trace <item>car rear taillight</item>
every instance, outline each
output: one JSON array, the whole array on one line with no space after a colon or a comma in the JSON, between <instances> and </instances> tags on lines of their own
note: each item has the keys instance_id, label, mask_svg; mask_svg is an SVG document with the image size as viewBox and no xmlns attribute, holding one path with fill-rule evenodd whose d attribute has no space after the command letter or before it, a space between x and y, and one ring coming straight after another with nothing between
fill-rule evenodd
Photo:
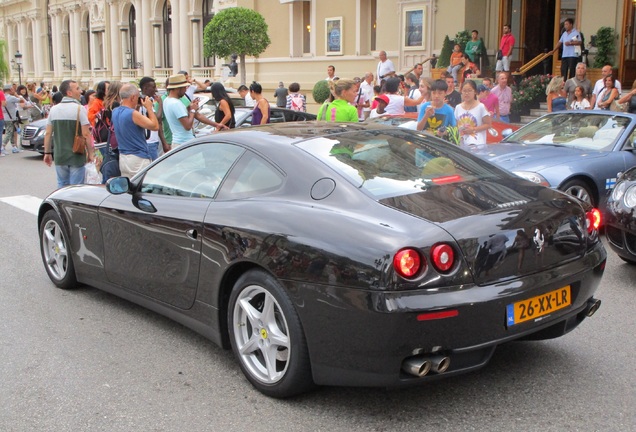
<instances>
[{"instance_id":1,"label":"car rear taillight","mask_svg":"<svg viewBox=\"0 0 636 432\"><path fill-rule=\"evenodd\" d=\"M601 224L601 214L598 209L594 208L586 213L586 226L589 235L594 231L598 230Z\"/></svg>"},{"instance_id":2,"label":"car rear taillight","mask_svg":"<svg viewBox=\"0 0 636 432\"><path fill-rule=\"evenodd\" d=\"M401 276L407 278L411 278L417 275L421 268L425 267L426 263L422 259L417 251L413 249L407 248L408 249L403 249L396 253L393 259L393 265L396 272Z\"/></svg>"},{"instance_id":3,"label":"car rear taillight","mask_svg":"<svg viewBox=\"0 0 636 432\"><path fill-rule=\"evenodd\" d=\"M437 271L441 272L447 272L452 268L455 261L453 248L447 244L438 244L433 247L431 251L431 258L432 264Z\"/></svg>"}]
</instances>

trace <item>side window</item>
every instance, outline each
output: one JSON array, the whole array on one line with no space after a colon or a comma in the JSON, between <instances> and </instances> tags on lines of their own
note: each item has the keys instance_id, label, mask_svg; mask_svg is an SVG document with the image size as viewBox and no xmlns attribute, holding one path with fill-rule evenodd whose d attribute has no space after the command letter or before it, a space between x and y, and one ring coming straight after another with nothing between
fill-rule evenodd
<instances>
[{"instance_id":1,"label":"side window","mask_svg":"<svg viewBox=\"0 0 636 432\"><path fill-rule=\"evenodd\" d=\"M270 111L270 113L271 117L270 118L270 123L278 123L285 122L286 120L283 112L279 111L273 111L274 110Z\"/></svg>"},{"instance_id":2,"label":"side window","mask_svg":"<svg viewBox=\"0 0 636 432\"><path fill-rule=\"evenodd\" d=\"M634 129L631 133L627 139L624 144L623 149L635 149L636 147L636 129Z\"/></svg>"},{"instance_id":3,"label":"side window","mask_svg":"<svg viewBox=\"0 0 636 432\"><path fill-rule=\"evenodd\" d=\"M176 152L149 170L143 178L140 191L144 193L178 196L206 198L213 198L221 182L236 161L244 151L243 147L221 143L203 143Z\"/></svg>"},{"instance_id":4,"label":"side window","mask_svg":"<svg viewBox=\"0 0 636 432\"><path fill-rule=\"evenodd\" d=\"M247 153L235 167L219 194L219 199L232 199L245 198L264 194L276 190L282 185L284 177L279 171L267 162L259 157L251 153Z\"/></svg>"}]
</instances>

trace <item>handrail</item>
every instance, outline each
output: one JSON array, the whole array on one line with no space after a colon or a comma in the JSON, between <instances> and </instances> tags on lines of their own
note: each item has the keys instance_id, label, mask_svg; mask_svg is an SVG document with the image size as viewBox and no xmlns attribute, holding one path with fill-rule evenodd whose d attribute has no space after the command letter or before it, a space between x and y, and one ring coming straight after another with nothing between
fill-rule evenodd
<instances>
[{"instance_id":1,"label":"handrail","mask_svg":"<svg viewBox=\"0 0 636 432\"><path fill-rule=\"evenodd\" d=\"M525 64L515 72L512 74L516 75L520 75L524 74L534 67L553 54L552 52L547 52L538 55L534 58Z\"/></svg>"}]
</instances>

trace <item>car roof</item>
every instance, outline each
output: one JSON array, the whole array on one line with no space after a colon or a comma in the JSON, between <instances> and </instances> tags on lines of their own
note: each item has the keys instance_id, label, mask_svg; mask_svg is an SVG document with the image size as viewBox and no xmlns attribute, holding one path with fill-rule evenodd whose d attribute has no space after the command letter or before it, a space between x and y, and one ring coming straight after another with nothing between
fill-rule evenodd
<instances>
[{"instance_id":1,"label":"car roof","mask_svg":"<svg viewBox=\"0 0 636 432\"><path fill-rule=\"evenodd\" d=\"M194 139L191 143L207 142L211 140L228 141L243 143L254 148L273 145L289 145L309 139L320 137L327 137L348 132L371 130L395 131L396 128L380 124L350 123L339 123L312 121L305 122L288 122L256 126L248 128L239 128L224 132L208 135Z\"/></svg>"}]
</instances>

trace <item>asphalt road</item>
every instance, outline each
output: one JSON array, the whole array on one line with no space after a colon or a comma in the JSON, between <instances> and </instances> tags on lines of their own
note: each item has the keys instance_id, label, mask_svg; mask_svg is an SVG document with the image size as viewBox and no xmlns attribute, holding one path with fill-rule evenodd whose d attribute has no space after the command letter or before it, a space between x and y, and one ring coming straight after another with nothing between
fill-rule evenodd
<instances>
[{"instance_id":1,"label":"asphalt road","mask_svg":"<svg viewBox=\"0 0 636 432\"><path fill-rule=\"evenodd\" d=\"M74 291L57 290L49 280L41 264L35 215L6 202L20 203L9 197L30 196L42 198L55 188L55 169L46 167L34 153L23 153L0 158L0 397L0 431L402 431L636 431L636 266L625 265L610 250L607 268L598 296L604 303L597 314L568 335L552 341L513 343L498 348L490 364L478 372L409 389L395 390L329 387L289 400L275 400L261 395L245 381L232 355L189 330L162 317L116 297L86 286Z\"/></svg>"}]
</instances>

